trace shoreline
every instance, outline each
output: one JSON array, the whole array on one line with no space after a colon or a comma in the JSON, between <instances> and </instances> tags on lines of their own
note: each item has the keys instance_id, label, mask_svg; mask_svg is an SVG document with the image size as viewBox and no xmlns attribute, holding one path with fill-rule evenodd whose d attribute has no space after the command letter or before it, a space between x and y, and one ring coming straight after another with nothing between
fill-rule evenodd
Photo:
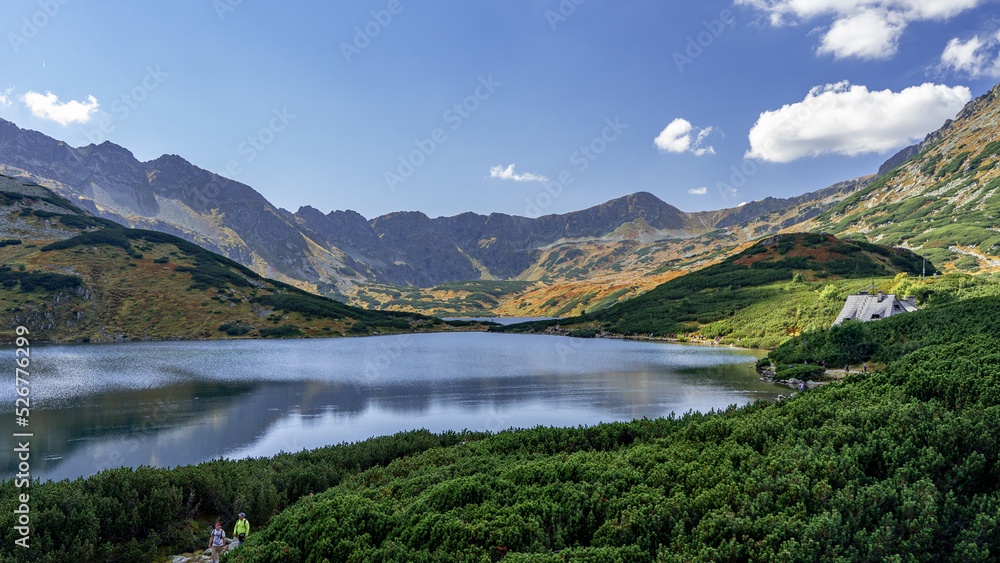
<instances>
[{"instance_id":1,"label":"shoreline","mask_svg":"<svg viewBox=\"0 0 1000 563\"><path fill-rule=\"evenodd\" d=\"M661 337L637 336L603 334L594 337L599 338L622 340L628 340L652 342L660 342L678 344L684 344L713 347L725 347L735 349L759 352L768 352L774 349L762 348L750 348L729 344L718 343L709 341L677 338Z\"/></svg>"},{"instance_id":2,"label":"shoreline","mask_svg":"<svg viewBox=\"0 0 1000 563\"><path fill-rule=\"evenodd\" d=\"M36 340L32 344L43 345L92 344L116 344L150 342L201 342L307 340L353 338L370 338L386 336L398 336L410 334L430 334L464 332L489 332L490 324L478 324L470 326L438 330L423 330L408 332L380 333L361 335L344 334L340 335L300 336L280 338L246 337L215 338L195 337L191 338L177 336L107 339L98 339ZM593 336L596 339L602 339L701 346L708 347L723 347L731 349L763 353L770 352L774 348L752 348L697 339L646 336L642 335L621 335L610 333L604 333ZM527 332L522 334L570 337L568 330L548 329L542 332ZM14 341L1 341L0 346L14 346Z\"/></svg>"},{"instance_id":3,"label":"shoreline","mask_svg":"<svg viewBox=\"0 0 1000 563\"><path fill-rule=\"evenodd\" d=\"M460 332L487 332L488 326L475 325L470 327L452 327L452 330L445 329L439 330L423 330L408 332L379 333L359 335L353 334L310 336L306 335L300 336L280 338L248 337L195 338L183 337L153 337L110 339L92 339L85 341L81 339L63 340L42 340L32 341L32 345L39 344L114 344L152 342L214 342L304 340L360 338L391 336L397 336L411 334L430 334ZM13 346L16 342L10 341L1 341L0 346Z\"/></svg>"}]
</instances>

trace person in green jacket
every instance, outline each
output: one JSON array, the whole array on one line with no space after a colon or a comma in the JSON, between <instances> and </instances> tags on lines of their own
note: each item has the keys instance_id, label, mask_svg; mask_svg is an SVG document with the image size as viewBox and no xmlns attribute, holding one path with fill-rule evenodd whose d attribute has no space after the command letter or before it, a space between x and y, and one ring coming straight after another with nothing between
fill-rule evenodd
<instances>
[{"instance_id":1,"label":"person in green jacket","mask_svg":"<svg viewBox=\"0 0 1000 563\"><path fill-rule=\"evenodd\" d=\"M240 513L234 528L234 535L240 545L245 541L247 534L248 536L250 526L248 520L246 520L244 513Z\"/></svg>"}]
</instances>

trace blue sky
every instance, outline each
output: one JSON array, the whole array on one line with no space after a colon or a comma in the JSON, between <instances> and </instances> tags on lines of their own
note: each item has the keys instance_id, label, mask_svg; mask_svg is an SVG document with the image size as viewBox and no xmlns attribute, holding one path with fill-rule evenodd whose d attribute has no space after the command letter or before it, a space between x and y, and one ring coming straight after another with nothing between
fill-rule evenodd
<instances>
[{"instance_id":1,"label":"blue sky","mask_svg":"<svg viewBox=\"0 0 1000 563\"><path fill-rule=\"evenodd\" d=\"M173 2L13 0L0 5L5 44L0 46L0 117L78 146L109 140L130 149L141 161L176 153L199 166L249 184L279 207L357 210L369 218L392 211L421 210L433 217L470 211L534 215L577 210L637 191L648 191L686 211L717 209L756 199L793 196L875 171L890 154L940 126L970 99L986 92L1000 79L1000 21L995 0L710 0L697 2L566 0L380 0L357 2L264 2L257 0L178 0Z\"/></svg>"}]
</instances>

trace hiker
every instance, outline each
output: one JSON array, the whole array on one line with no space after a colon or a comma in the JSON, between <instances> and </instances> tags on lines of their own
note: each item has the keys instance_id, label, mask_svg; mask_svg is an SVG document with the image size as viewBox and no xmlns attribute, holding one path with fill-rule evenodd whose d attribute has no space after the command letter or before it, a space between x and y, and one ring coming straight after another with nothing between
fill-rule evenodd
<instances>
[{"instance_id":1,"label":"hiker","mask_svg":"<svg viewBox=\"0 0 1000 563\"><path fill-rule=\"evenodd\" d=\"M800 381L798 385L798 391L801 392L804 390L804 382Z\"/></svg>"},{"instance_id":2,"label":"hiker","mask_svg":"<svg viewBox=\"0 0 1000 563\"><path fill-rule=\"evenodd\" d=\"M863 366L863 373L867 374L867 370L868 368L866 362Z\"/></svg>"},{"instance_id":3,"label":"hiker","mask_svg":"<svg viewBox=\"0 0 1000 563\"><path fill-rule=\"evenodd\" d=\"M234 536L240 546L244 542L249 532L249 522L245 518L245 513L239 513L239 517L234 527Z\"/></svg>"},{"instance_id":4,"label":"hiker","mask_svg":"<svg viewBox=\"0 0 1000 563\"><path fill-rule=\"evenodd\" d=\"M225 533L222 528L222 524L217 522L215 525L215 529L211 532L210 540L211 558L212 563L218 563L220 555L222 554L225 549Z\"/></svg>"},{"instance_id":5,"label":"hiker","mask_svg":"<svg viewBox=\"0 0 1000 563\"><path fill-rule=\"evenodd\" d=\"M845 365L845 373L849 373L849 364L847 365Z\"/></svg>"}]
</instances>

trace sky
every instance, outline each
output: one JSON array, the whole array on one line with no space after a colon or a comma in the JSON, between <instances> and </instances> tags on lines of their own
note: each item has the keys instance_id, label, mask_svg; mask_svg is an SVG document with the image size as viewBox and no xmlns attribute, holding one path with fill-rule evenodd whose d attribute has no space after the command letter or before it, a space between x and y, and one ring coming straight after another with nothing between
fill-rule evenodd
<instances>
[{"instance_id":1,"label":"sky","mask_svg":"<svg viewBox=\"0 0 1000 563\"><path fill-rule=\"evenodd\" d=\"M9 0L0 4L0 117L79 147L111 140L146 162L168 153L253 187L275 205L294 211L307 204L324 212L350 208L369 218L395 211L422 211L432 217L471 212L535 216L579 210L642 190L686 211L715 210L769 197L791 197L874 172L892 153L923 138L1000 80L1000 3L996 0L701 0L697 1L505 0L378 0L347 2L232 0L177 0L170 2L51 0Z\"/></svg>"}]
</instances>

